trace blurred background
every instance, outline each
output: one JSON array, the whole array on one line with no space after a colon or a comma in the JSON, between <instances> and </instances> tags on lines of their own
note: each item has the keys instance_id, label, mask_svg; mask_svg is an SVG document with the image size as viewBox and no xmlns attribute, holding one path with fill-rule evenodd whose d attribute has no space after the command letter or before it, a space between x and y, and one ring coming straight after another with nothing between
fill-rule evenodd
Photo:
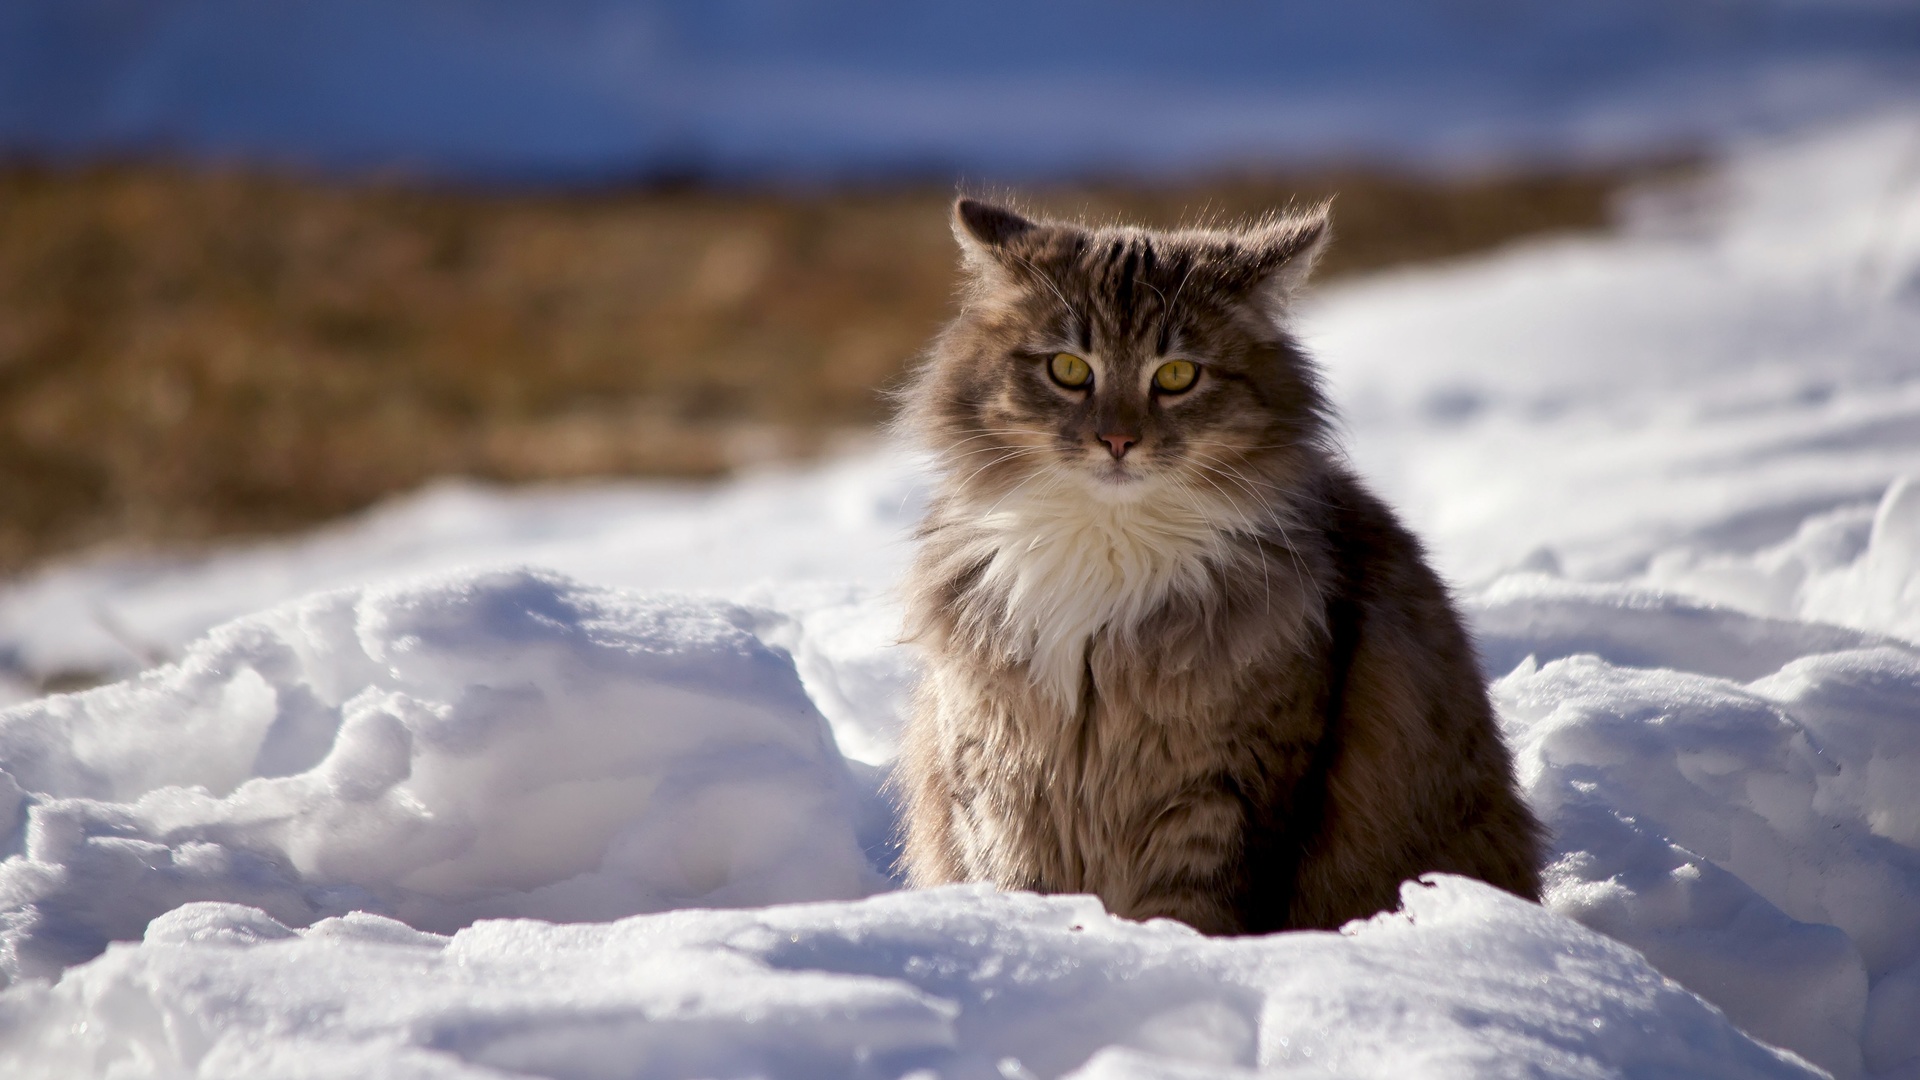
<instances>
[{"instance_id":1,"label":"blurred background","mask_svg":"<svg viewBox=\"0 0 1920 1080\"><path fill-rule=\"evenodd\" d=\"M1623 184L1678 171L1727 140L1816 125L1920 94L1920 4L1890 0L1099 0L982 0L966 4L820 0L6 0L0 3L0 576L76 551L168 549L297 529L448 475L512 483L629 476L710 477L760 462L817 456L868 439L888 411L884 393L950 310L954 262L944 214L955 191L1016 195L1042 211L1160 223L1230 219L1336 193L1337 234L1326 278L1472 253L1542 232L1604 229Z\"/></svg>"}]
</instances>

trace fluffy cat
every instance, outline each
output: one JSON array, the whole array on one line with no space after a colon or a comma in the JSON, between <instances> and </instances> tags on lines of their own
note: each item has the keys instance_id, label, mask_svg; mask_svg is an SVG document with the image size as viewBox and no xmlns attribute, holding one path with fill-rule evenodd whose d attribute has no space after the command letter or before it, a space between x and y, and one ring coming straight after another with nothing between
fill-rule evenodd
<instances>
[{"instance_id":1,"label":"fluffy cat","mask_svg":"<svg viewBox=\"0 0 1920 1080\"><path fill-rule=\"evenodd\" d=\"M983 880L1005 888L1096 893L1113 913L1133 918L1173 917L1211 934L1331 927L1396 906L1400 882L1431 870L1467 874L1536 900L1541 829L1518 795L1467 634L1419 544L1339 459L1317 373L1285 328L1290 301L1330 234L1325 209L1239 228L1160 232L1030 220L1002 207L962 198L953 211L967 279L961 312L939 337L905 394L899 426L935 455L942 473L907 584L910 637L923 645L926 666L897 775L905 806L904 864L914 885Z\"/></svg>"}]
</instances>

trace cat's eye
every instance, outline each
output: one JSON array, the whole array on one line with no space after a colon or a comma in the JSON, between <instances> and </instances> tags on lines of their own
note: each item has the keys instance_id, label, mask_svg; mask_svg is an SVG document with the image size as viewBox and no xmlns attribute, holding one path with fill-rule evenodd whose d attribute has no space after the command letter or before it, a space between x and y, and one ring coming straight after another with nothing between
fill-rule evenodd
<instances>
[{"instance_id":1,"label":"cat's eye","mask_svg":"<svg viewBox=\"0 0 1920 1080\"><path fill-rule=\"evenodd\" d=\"M1051 376L1061 386L1072 389L1081 389L1087 387L1092 381L1092 370L1085 360L1072 354L1063 352L1054 354L1049 363L1048 369Z\"/></svg>"},{"instance_id":2,"label":"cat's eye","mask_svg":"<svg viewBox=\"0 0 1920 1080\"><path fill-rule=\"evenodd\" d=\"M1163 392L1176 393L1189 389L1197 379L1198 366L1191 361L1175 360L1161 365L1155 372L1153 377L1154 385Z\"/></svg>"}]
</instances>

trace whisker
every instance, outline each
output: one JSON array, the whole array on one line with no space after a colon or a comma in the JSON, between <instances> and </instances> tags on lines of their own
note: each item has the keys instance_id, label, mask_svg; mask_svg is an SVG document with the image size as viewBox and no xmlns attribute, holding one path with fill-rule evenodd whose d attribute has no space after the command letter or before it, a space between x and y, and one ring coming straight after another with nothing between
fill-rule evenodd
<instances>
[{"instance_id":1,"label":"whisker","mask_svg":"<svg viewBox=\"0 0 1920 1080\"><path fill-rule=\"evenodd\" d=\"M983 472L1007 461L1011 461L1033 451L1019 450L1005 452L1003 457L997 458L982 465L975 469L964 478L952 484L957 487L964 487Z\"/></svg>"},{"instance_id":2,"label":"whisker","mask_svg":"<svg viewBox=\"0 0 1920 1080\"><path fill-rule=\"evenodd\" d=\"M1233 483L1270 514L1276 511L1269 498L1265 496L1245 478L1203 462L1196 462L1203 473L1212 473Z\"/></svg>"},{"instance_id":3,"label":"whisker","mask_svg":"<svg viewBox=\"0 0 1920 1080\"><path fill-rule=\"evenodd\" d=\"M1290 490L1281 486L1252 478L1230 465L1217 461L1211 462L1199 461L1200 467L1213 470L1221 470L1230 475L1245 489L1259 498L1254 489L1264 489L1271 492L1291 494Z\"/></svg>"},{"instance_id":4,"label":"whisker","mask_svg":"<svg viewBox=\"0 0 1920 1080\"><path fill-rule=\"evenodd\" d=\"M1296 577L1303 589L1313 595L1316 603L1323 603L1323 597L1318 583L1307 570L1299 549L1294 543L1278 508L1268 504L1265 522L1279 533L1282 547L1286 550L1293 564ZM1253 495L1252 489L1247 487L1245 478L1232 478L1226 473L1213 468L1202 462L1201 466L1203 478L1209 472L1217 473L1224 479L1230 479Z\"/></svg>"},{"instance_id":5,"label":"whisker","mask_svg":"<svg viewBox=\"0 0 1920 1080\"><path fill-rule=\"evenodd\" d=\"M963 428L958 430L963 433L1002 434L1018 434L1031 433L1031 429L1018 429L1008 428L1004 429L988 428L977 428Z\"/></svg>"},{"instance_id":6,"label":"whisker","mask_svg":"<svg viewBox=\"0 0 1920 1080\"><path fill-rule=\"evenodd\" d=\"M964 429L978 433L963 438L954 440L954 445L975 441L981 439L1002 436L1033 435L1037 433L1031 430L1013 429Z\"/></svg>"},{"instance_id":7,"label":"whisker","mask_svg":"<svg viewBox=\"0 0 1920 1080\"><path fill-rule=\"evenodd\" d=\"M1188 437L1186 441L1195 445L1215 446L1233 450L1243 450L1284 449L1298 447L1299 443L1269 444L1257 444L1245 445Z\"/></svg>"},{"instance_id":8,"label":"whisker","mask_svg":"<svg viewBox=\"0 0 1920 1080\"><path fill-rule=\"evenodd\" d=\"M1264 552L1260 550L1256 542L1256 550L1263 577L1263 609L1265 614L1271 618L1271 585L1267 561ZM1236 500L1203 472L1196 475L1208 483L1240 513L1244 515L1245 511L1241 510Z\"/></svg>"},{"instance_id":9,"label":"whisker","mask_svg":"<svg viewBox=\"0 0 1920 1080\"><path fill-rule=\"evenodd\" d=\"M1306 503L1331 508L1339 508L1337 504L1309 495L1301 488L1292 486L1276 484L1248 477L1225 462L1196 455L1191 460L1200 467L1229 470L1246 482L1272 491L1289 503ZM1197 444L1200 440L1188 440Z\"/></svg>"},{"instance_id":10,"label":"whisker","mask_svg":"<svg viewBox=\"0 0 1920 1080\"><path fill-rule=\"evenodd\" d=\"M983 518L991 516L1007 498L1018 492L1028 484L1042 476L1047 476L1055 482L1042 493L1050 493L1057 488L1065 477L1056 474L1059 470L1051 469L1041 469L1030 475L1001 496L998 500L981 515Z\"/></svg>"},{"instance_id":11,"label":"whisker","mask_svg":"<svg viewBox=\"0 0 1920 1080\"><path fill-rule=\"evenodd\" d=\"M965 451L947 451L941 455L942 459L958 459L985 453L1005 452L1010 453L1036 453L1051 450L1051 447L1016 446L1012 447L1000 446L988 446Z\"/></svg>"}]
</instances>

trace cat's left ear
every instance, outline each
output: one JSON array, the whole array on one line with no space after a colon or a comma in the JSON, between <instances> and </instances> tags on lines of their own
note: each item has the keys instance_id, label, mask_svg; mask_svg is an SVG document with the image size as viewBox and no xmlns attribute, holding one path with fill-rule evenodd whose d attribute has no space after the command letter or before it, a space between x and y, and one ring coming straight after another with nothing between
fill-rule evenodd
<instances>
[{"instance_id":1,"label":"cat's left ear","mask_svg":"<svg viewBox=\"0 0 1920 1080\"><path fill-rule=\"evenodd\" d=\"M1331 240L1330 203L1322 203L1308 211L1273 219L1249 231L1241 241L1243 258L1250 273L1248 284L1255 299L1276 315L1283 313L1305 284L1315 265Z\"/></svg>"}]
</instances>

